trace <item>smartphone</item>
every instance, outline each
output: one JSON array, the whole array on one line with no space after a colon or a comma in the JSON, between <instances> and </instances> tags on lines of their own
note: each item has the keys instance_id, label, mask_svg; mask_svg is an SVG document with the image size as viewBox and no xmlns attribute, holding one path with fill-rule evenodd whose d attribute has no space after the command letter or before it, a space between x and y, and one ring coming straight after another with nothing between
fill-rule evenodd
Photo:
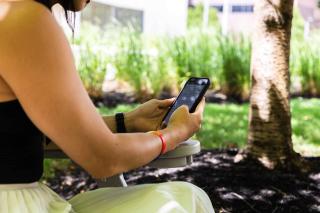
<instances>
[{"instance_id":1,"label":"smartphone","mask_svg":"<svg viewBox=\"0 0 320 213\"><path fill-rule=\"evenodd\" d=\"M200 78L192 77L188 79L180 93L176 99L170 107L168 111L164 117L162 121L162 125L165 126L167 125L172 114L177 108L183 105L187 105L190 113L194 112L197 106L202 99L205 93L209 87L210 85L210 80L207 78Z\"/></svg>"}]
</instances>

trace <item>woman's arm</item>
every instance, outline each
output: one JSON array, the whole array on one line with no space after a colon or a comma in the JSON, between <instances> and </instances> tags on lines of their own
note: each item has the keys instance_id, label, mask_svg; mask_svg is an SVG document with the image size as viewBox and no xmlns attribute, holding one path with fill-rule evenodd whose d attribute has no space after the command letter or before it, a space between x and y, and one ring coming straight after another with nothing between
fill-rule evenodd
<instances>
[{"instance_id":1,"label":"woman's arm","mask_svg":"<svg viewBox=\"0 0 320 213\"><path fill-rule=\"evenodd\" d=\"M115 118L115 116L104 116L102 117L105 123L108 127L113 133L117 133Z\"/></svg>"},{"instance_id":2,"label":"woman's arm","mask_svg":"<svg viewBox=\"0 0 320 213\"><path fill-rule=\"evenodd\" d=\"M28 116L39 129L56 143L67 155L95 177L103 177L126 171L148 163L160 154L161 144L158 137L151 134L142 133L122 134L114 134L108 129L103 120L96 110L82 84L75 67L71 50L63 33L49 11L39 4L31 1L10 2L10 8L7 14L0 18L0 32L1 36L0 43L0 74L10 87L20 102ZM173 124L162 131L171 150L193 130ZM200 121L193 119L194 126Z\"/></svg>"},{"instance_id":3,"label":"woman's arm","mask_svg":"<svg viewBox=\"0 0 320 213\"><path fill-rule=\"evenodd\" d=\"M127 112L125 113L124 114L124 121L127 132L127 133L134 132L140 132L142 131L137 131L135 119L136 120L139 115L134 115L133 112ZM109 116L105 116L107 115L103 116L102 117L104 122L113 133L117 133L117 131L115 115Z\"/></svg>"}]
</instances>

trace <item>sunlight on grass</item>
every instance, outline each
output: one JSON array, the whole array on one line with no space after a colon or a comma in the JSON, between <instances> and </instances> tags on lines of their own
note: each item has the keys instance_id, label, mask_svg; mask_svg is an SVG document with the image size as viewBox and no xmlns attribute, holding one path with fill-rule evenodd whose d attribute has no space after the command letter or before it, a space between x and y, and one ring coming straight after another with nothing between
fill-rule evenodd
<instances>
[{"instance_id":1,"label":"sunlight on grass","mask_svg":"<svg viewBox=\"0 0 320 213\"><path fill-rule=\"evenodd\" d=\"M237 147L242 148L246 144L248 128L248 104L239 105L233 104L207 104L206 106L203 125L201 131L195 137L200 140L203 148L213 148ZM313 156L320 156L320 131L316 128L320 128L320 99L295 99L291 101L292 115L293 140L294 148L296 151L304 155ZM113 114L117 112L124 112L132 109L136 106L121 105L116 108L111 109L105 108L100 108L99 111L104 114Z\"/></svg>"},{"instance_id":2,"label":"sunlight on grass","mask_svg":"<svg viewBox=\"0 0 320 213\"><path fill-rule=\"evenodd\" d=\"M234 147L243 147L246 141L248 117L247 116L248 105L222 104L207 104L205 111L203 125L201 130L196 137L201 141L203 148L221 148L229 146Z\"/></svg>"}]
</instances>

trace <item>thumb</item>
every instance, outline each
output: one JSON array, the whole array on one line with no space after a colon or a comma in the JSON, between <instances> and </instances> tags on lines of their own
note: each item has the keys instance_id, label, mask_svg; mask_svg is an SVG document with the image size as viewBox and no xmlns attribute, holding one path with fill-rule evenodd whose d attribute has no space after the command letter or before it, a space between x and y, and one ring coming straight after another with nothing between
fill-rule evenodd
<instances>
[{"instance_id":1,"label":"thumb","mask_svg":"<svg viewBox=\"0 0 320 213\"><path fill-rule=\"evenodd\" d=\"M189 114L189 107L186 105L182 105L175 110L177 111L181 111L185 113Z\"/></svg>"}]
</instances>

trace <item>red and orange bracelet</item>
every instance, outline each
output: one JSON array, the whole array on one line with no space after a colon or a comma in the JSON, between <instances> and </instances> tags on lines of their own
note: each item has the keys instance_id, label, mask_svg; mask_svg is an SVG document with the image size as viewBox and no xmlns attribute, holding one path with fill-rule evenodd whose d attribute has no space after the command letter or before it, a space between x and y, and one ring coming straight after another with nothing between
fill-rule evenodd
<instances>
[{"instance_id":1,"label":"red and orange bracelet","mask_svg":"<svg viewBox=\"0 0 320 213\"><path fill-rule=\"evenodd\" d=\"M159 131L150 131L149 133L153 134L159 137L161 141L162 145L160 156L161 155L165 153L167 148L167 144L163 137L162 133Z\"/></svg>"}]
</instances>

